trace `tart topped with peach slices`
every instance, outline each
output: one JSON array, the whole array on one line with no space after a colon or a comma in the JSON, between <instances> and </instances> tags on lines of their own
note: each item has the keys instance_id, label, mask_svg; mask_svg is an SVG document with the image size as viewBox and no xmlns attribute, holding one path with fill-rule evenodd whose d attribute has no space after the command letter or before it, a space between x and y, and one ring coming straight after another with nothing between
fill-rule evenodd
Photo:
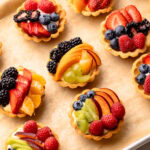
<instances>
[{"instance_id":1,"label":"tart topped with peach slices","mask_svg":"<svg viewBox=\"0 0 150 150\"><path fill-rule=\"evenodd\" d=\"M95 78L96 74L97 76L99 72L99 66L101 65L101 61L99 57L96 53L91 45L87 44L82 42L81 38L77 37L73 39L72 39L69 41L65 41L58 44L59 45L50 52L50 59L47 65L47 68L49 72L53 77L54 80L59 83L64 87L68 87L73 88L81 87L85 86L88 82L92 82Z\"/></svg>"},{"instance_id":2,"label":"tart topped with peach slices","mask_svg":"<svg viewBox=\"0 0 150 150\"><path fill-rule=\"evenodd\" d=\"M47 126L44 126L35 122L34 120L30 120L26 122L25 123L24 125L20 127L11 134L8 138L6 142L5 149L6 150L58 150L59 148L59 144L58 139L54 132Z\"/></svg>"},{"instance_id":3,"label":"tart topped with peach slices","mask_svg":"<svg viewBox=\"0 0 150 150\"><path fill-rule=\"evenodd\" d=\"M66 21L65 17L66 15L65 10L63 10L61 6L56 4L54 0L27 0L18 8L17 13L14 17L14 21L16 22L16 26L22 34L26 39L36 41L34 42L38 42L45 41L46 42L51 40L51 38L57 38L61 32L63 32Z\"/></svg>"},{"instance_id":4,"label":"tart topped with peach slices","mask_svg":"<svg viewBox=\"0 0 150 150\"><path fill-rule=\"evenodd\" d=\"M31 116L34 114L36 108L37 108L40 106L42 97L44 94L46 81L45 80L42 76L39 75L34 72L22 67L19 67L18 69L14 67L10 67L3 72L1 76L0 87L0 111L10 117L25 117L26 115Z\"/></svg>"},{"instance_id":5,"label":"tart topped with peach slices","mask_svg":"<svg viewBox=\"0 0 150 150\"><path fill-rule=\"evenodd\" d=\"M130 5L122 9L115 11L108 15L108 16L105 21L101 23L100 33L100 37L101 41L104 45L105 49L106 50L111 53L115 56L119 56L122 58L135 57L139 55L140 53L144 53L150 45L149 40L150 42L150 22L146 19L144 19L138 9L133 5Z\"/></svg>"},{"instance_id":6,"label":"tart topped with peach slices","mask_svg":"<svg viewBox=\"0 0 150 150\"><path fill-rule=\"evenodd\" d=\"M101 14L110 12L112 10L113 4L113 0L68 0L71 7L73 7L73 8L77 13L81 13L85 16L97 16Z\"/></svg>"},{"instance_id":7,"label":"tart topped with peach slices","mask_svg":"<svg viewBox=\"0 0 150 150\"><path fill-rule=\"evenodd\" d=\"M75 97L72 107L71 105L71 110L69 114L69 116L71 120L71 125L75 128L77 132L83 136L88 139L92 139L98 141L104 138L109 138L114 134L118 133L123 122L125 113L125 109L120 100L116 94L116 93L109 89L105 88L95 88L91 90L85 90L80 94L79 94Z\"/></svg>"}]
</instances>

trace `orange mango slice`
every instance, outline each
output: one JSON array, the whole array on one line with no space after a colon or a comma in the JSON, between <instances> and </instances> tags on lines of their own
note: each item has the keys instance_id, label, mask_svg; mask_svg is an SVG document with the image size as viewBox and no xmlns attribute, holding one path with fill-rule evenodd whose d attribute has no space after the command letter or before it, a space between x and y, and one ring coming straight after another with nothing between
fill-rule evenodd
<instances>
[{"instance_id":1,"label":"orange mango slice","mask_svg":"<svg viewBox=\"0 0 150 150\"><path fill-rule=\"evenodd\" d=\"M41 102L41 95L32 95L28 96L30 97L33 103L35 108L38 108L40 106Z\"/></svg>"},{"instance_id":2,"label":"orange mango slice","mask_svg":"<svg viewBox=\"0 0 150 150\"><path fill-rule=\"evenodd\" d=\"M42 76L35 73L32 73L32 80L34 80L39 81L44 87L46 83L46 82L44 78Z\"/></svg>"}]
</instances>

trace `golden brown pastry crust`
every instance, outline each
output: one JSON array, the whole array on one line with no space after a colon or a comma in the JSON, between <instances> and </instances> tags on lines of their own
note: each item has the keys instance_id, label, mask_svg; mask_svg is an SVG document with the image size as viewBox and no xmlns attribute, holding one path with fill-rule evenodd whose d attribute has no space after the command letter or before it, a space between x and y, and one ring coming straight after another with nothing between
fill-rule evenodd
<instances>
[{"instance_id":1,"label":"golden brown pastry crust","mask_svg":"<svg viewBox=\"0 0 150 150\"><path fill-rule=\"evenodd\" d=\"M2 53L2 43L0 41L0 57Z\"/></svg>"}]
</instances>

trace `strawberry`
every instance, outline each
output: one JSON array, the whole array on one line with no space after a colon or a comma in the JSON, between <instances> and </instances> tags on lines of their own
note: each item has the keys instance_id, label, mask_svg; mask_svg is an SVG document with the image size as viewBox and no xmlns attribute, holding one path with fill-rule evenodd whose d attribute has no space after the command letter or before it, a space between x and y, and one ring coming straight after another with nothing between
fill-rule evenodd
<instances>
[{"instance_id":1,"label":"strawberry","mask_svg":"<svg viewBox=\"0 0 150 150\"><path fill-rule=\"evenodd\" d=\"M134 43L136 47L142 49L144 47L146 38L144 34L142 33L138 33L134 35L133 40Z\"/></svg>"},{"instance_id":2,"label":"strawberry","mask_svg":"<svg viewBox=\"0 0 150 150\"><path fill-rule=\"evenodd\" d=\"M145 64L149 64L150 66L150 54L147 55L147 56L143 58L143 63Z\"/></svg>"},{"instance_id":3,"label":"strawberry","mask_svg":"<svg viewBox=\"0 0 150 150\"><path fill-rule=\"evenodd\" d=\"M10 99L10 104L12 112L12 113L16 114L20 111L19 110L21 107L24 99L23 98L23 93L17 89L13 89L9 91Z\"/></svg>"},{"instance_id":4,"label":"strawberry","mask_svg":"<svg viewBox=\"0 0 150 150\"><path fill-rule=\"evenodd\" d=\"M44 12L46 13L50 13L55 12L56 8L56 7L51 1L47 0L40 0L38 4L38 8Z\"/></svg>"},{"instance_id":5,"label":"strawberry","mask_svg":"<svg viewBox=\"0 0 150 150\"><path fill-rule=\"evenodd\" d=\"M29 22L29 25L28 34L32 36L33 34L34 36L34 29L33 31L34 27L34 24L36 23L32 22Z\"/></svg>"},{"instance_id":6,"label":"strawberry","mask_svg":"<svg viewBox=\"0 0 150 150\"><path fill-rule=\"evenodd\" d=\"M89 131L92 135L98 136L102 135L104 131L102 121L98 120L96 121L94 121L90 124Z\"/></svg>"},{"instance_id":7,"label":"strawberry","mask_svg":"<svg viewBox=\"0 0 150 150\"><path fill-rule=\"evenodd\" d=\"M150 75L148 75L145 80L144 85L144 90L146 93L150 93Z\"/></svg>"},{"instance_id":8,"label":"strawberry","mask_svg":"<svg viewBox=\"0 0 150 150\"><path fill-rule=\"evenodd\" d=\"M123 105L120 103L118 102L113 104L111 109L112 115L116 117L118 119L123 119L123 118L125 114L125 109Z\"/></svg>"},{"instance_id":9,"label":"strawberry","mask_svg":"<svg viewBox=\"0 0 150 150\"><path fill-rule=\"evenodd\" d=\"M27 78L22 75L18 75L17 80L18 81L27 85L28 88L30 85L29 80Z\"/></svg>"},{"instance_id":10,"label":"strawberry","mask_svg":"<svg viewBox=\"0 0 150 150\"><path fill-rule=\"evenodd\" d=\"M33 82L32 81L32 74L28 69L24 68L23 71L23 76L28 79L29 83Z\"/></svg>"},{"instance_id":11,"label":"strawberry","mask_svg":"<svg viewBox=\"0 0 150 150\"><path fill-rule=\"evenodd\" d=\"M28 121L24 124L23 131L27 133L35 133L36 135L38 127L36 122L34 120L30 120Z\"/></svg>"},{"instance_id":12,"label":"strawberry","mask_svg":"<svg viewBox=\"0 0 150 150\"><path fill-rule=\"evenodd\" d=\"M129 15L130 15L134 22L141 22L142 21L142 17L140 13L137 8L133 5L130 5L125 8L125 9Z\"/></svg>"},{"instance_id":13,"label":"strawberry","mask_svg":"<svg viewBox=\"0 0 150 150\"><path fill-rule=\"evenodd\" d=\"M116 128L117 126L117 119L111 114L109 115L104 115L101 120L102 120L103 127L106 129L111 129L109 130Z\"/></svg>"},{"instance_id":14,"label":"strawberry","mask_svg":"<svg viewBox=\"0 0 150 150\"><path fill-rule=\"evenodd\" d=\"M133 21L132 17L129 15L125 9L121 9L119 10L126 19L128 22L128 23Z\"/></svg>"},{"instance_id":15,"label":"strawberry","mask_svg":"<svg viewBox=\"0 0 150 150\"><path fill-rule=\"evenodd\" d=\"M104 9L105 8L110 4L110 0L103 0L103 1L100 5L100 9Z\"/></svg>"},{"instance_id":16,"label":"strawberry","mask_svg":"<svg viewBox=\"0 0 150 150\"><path fill-rule=\"evenodd\" d=\"M44 142L48 137L52 136L52 133L49 127L46 127L39 129L37 133L37 135L38 139Z\"/></svg>"},{"instance_id":17,"label":"strawberry","mask_svg":"<svg viewBox=\"0 0 150 150\"><path fill-rule=\"evenodd\" d=\"M128 22L124 16L118 11L114 11L116 12L111 13L108 17L106 21L105 27L108 29L112 29L113 30L119 25L121 25L126 26Z\"/></svg>"},{"instance_id":18,"label":"strawberry","mask_svg":"<svg viewBox=\"0 0 150 150\"><path fill-rule=\"evenodd\" d=\"M37 10L38 3L34 0L26 0L24 7L25 7L25 10Z\"/></svg>"},{"instance_id":19,"label":"strawberry","mask_svg":"<svg viewBox=\"0 0 150 150\"><path fill-rule=\"evenodd\" d=\"M119 46L121 51L125 53L126 52L132 51L136 48L135 47L133 40L127 35L123 35L119 37Z\"/></svg>"},{"instance_id":20,"label":"strawberry","mask_svg":"<svg viewBox=\"0 0 150 150\"><path fill-rule=\"evenodd\" d=\"M59 144L56 138L54 137L50 137L47 139L46 140L44 144L44 146L45 150L58 150Z\"/></svg>"},{"instance_id":21,"label":"strawberry","mask_svg":"<svg viewBox=\"0 0 150 150\"><path fill-rule=\"evenodd\" d=\"M24 32L28 33L29 29L29 23L25 22L21 22L20 24L22 29L23 29Z\"/></svg>"},{"instance_id":22,"label":"strawberry","mask_svg":"<svg viewBox=\"0 0 150 150\"><path fill-rule=\"evenodd\" d=\"M89 0L88 7L90 10L91 11L98 11L96 10L100 9L100 5L102 4L103 0Z\"/></svg>"}]
</instances>

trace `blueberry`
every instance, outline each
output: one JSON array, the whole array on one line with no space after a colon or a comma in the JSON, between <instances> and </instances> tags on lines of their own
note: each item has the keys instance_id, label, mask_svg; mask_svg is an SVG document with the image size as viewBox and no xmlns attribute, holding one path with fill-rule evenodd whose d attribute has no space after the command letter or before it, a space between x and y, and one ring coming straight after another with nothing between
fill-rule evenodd
<instances>
[{"instance_id":1,"label":"blueberry","mask_svg":"<svg viewBox=\"0 0 150 150\"><path fill-rule=\"evenodd\" d=\"M50 33L55 34L57 31L58 27L56 23L54 22L50 22L52 23L48 24L47 28Z\"/></svg>"},{"instance_id":2,"label":"blueberry","mask_svg":"<svg viewBox=\"0 0 150 150\"><path fill-rule=\"evenodd\" d=\"M118 35L118 37L124 34L126 34L126 30L124 26L120 25L115 28L115 33L117 37Z\"/></svg>"},{"instance_id":3,"label":"blueberry","mask_svg":"<svg viewBox=\"0 0 150 150\"><path fill-rule=\"evenodd\" d=\"M44 25L48 25L49 24L51 20L50 15L42 14L39 18L39 22Z\"/></svg>"},{"instance_id":4,"label":"blueberry","mask_svg":"<svg viewBox=\"0 0 150 150\"><path fill-rule=\"evenodd\" d=\"M88 99L89 98L93 98L95 94L95 92L91 90L92 91L88 91L87 94Z\"/></svg>"},{"instance_id":5,"label":"blueberry","mask_svg":"<svg viewBox=\"0 0 150 150\"><path fill-rule=\"evenodd\" d=\"M111 48L115 50L119 50L119 43L117 38L115 38L111 40L110 43Z\"/></svg>"},{"instance_id":6,"label":"blueberry","mask_svg":"<svg viewBox=\"0 0 150 150\"><path fill-rule=\"evenodd\" d=\"M74 111L75 110L81 110L81 109L83 105L84 104L80 101L75 101L73 104Z\"/></svg>"},{"instance_id":7,"label":"blueberry","mask_svg":"<svg viewBox=\"0 0 150 150\"><path fill-rule=\"evenodd\" d=\"M148 73L149 69L149 66L146 64L142 64L141 66L140 64L139 71L144 74Z\"/></svg>"},{"instance_id":8,"label":"blueberry","mask_svg":"<svg viewBox=\"0 0 150 150\"><path fill-rule=\"evenodd\" d=\"M55 13L51 13L50 15L51 21L54 21L55 22L59 20L60 18L58 14L54 12Z\"/></svg>"},{"instance_id":9,"label":"blueberry","mask_svg":"<svg viewBox=\"0 0 150 150\"><path fill-rule=\"evenodd\" d=\"M79 98L81 102L85 102L85 101L87 97L87 95L80 95L80 97Z\"/></svg>"},{"instance_id":10,"label":"blueberry","mask_svg":"<svg viewBox=\"0 0 150 150\"><path fill-rule=\"evenodd\" d=\"M112 30L107 30L105 33L105 38L108 40L113 40L111 39L115 38L115 32Z\"/></svg>"},{"instance_id":11,"label":"blueberry","mask_svg":"<svg viewBox=\"0 0 150 150\"><path fill-rule=\"evenodd\" d=\"M136 81L141 85L143 85L145 80L146 76L145 74L141 74L136 77Z\"/></svg>"}]
</instances>

